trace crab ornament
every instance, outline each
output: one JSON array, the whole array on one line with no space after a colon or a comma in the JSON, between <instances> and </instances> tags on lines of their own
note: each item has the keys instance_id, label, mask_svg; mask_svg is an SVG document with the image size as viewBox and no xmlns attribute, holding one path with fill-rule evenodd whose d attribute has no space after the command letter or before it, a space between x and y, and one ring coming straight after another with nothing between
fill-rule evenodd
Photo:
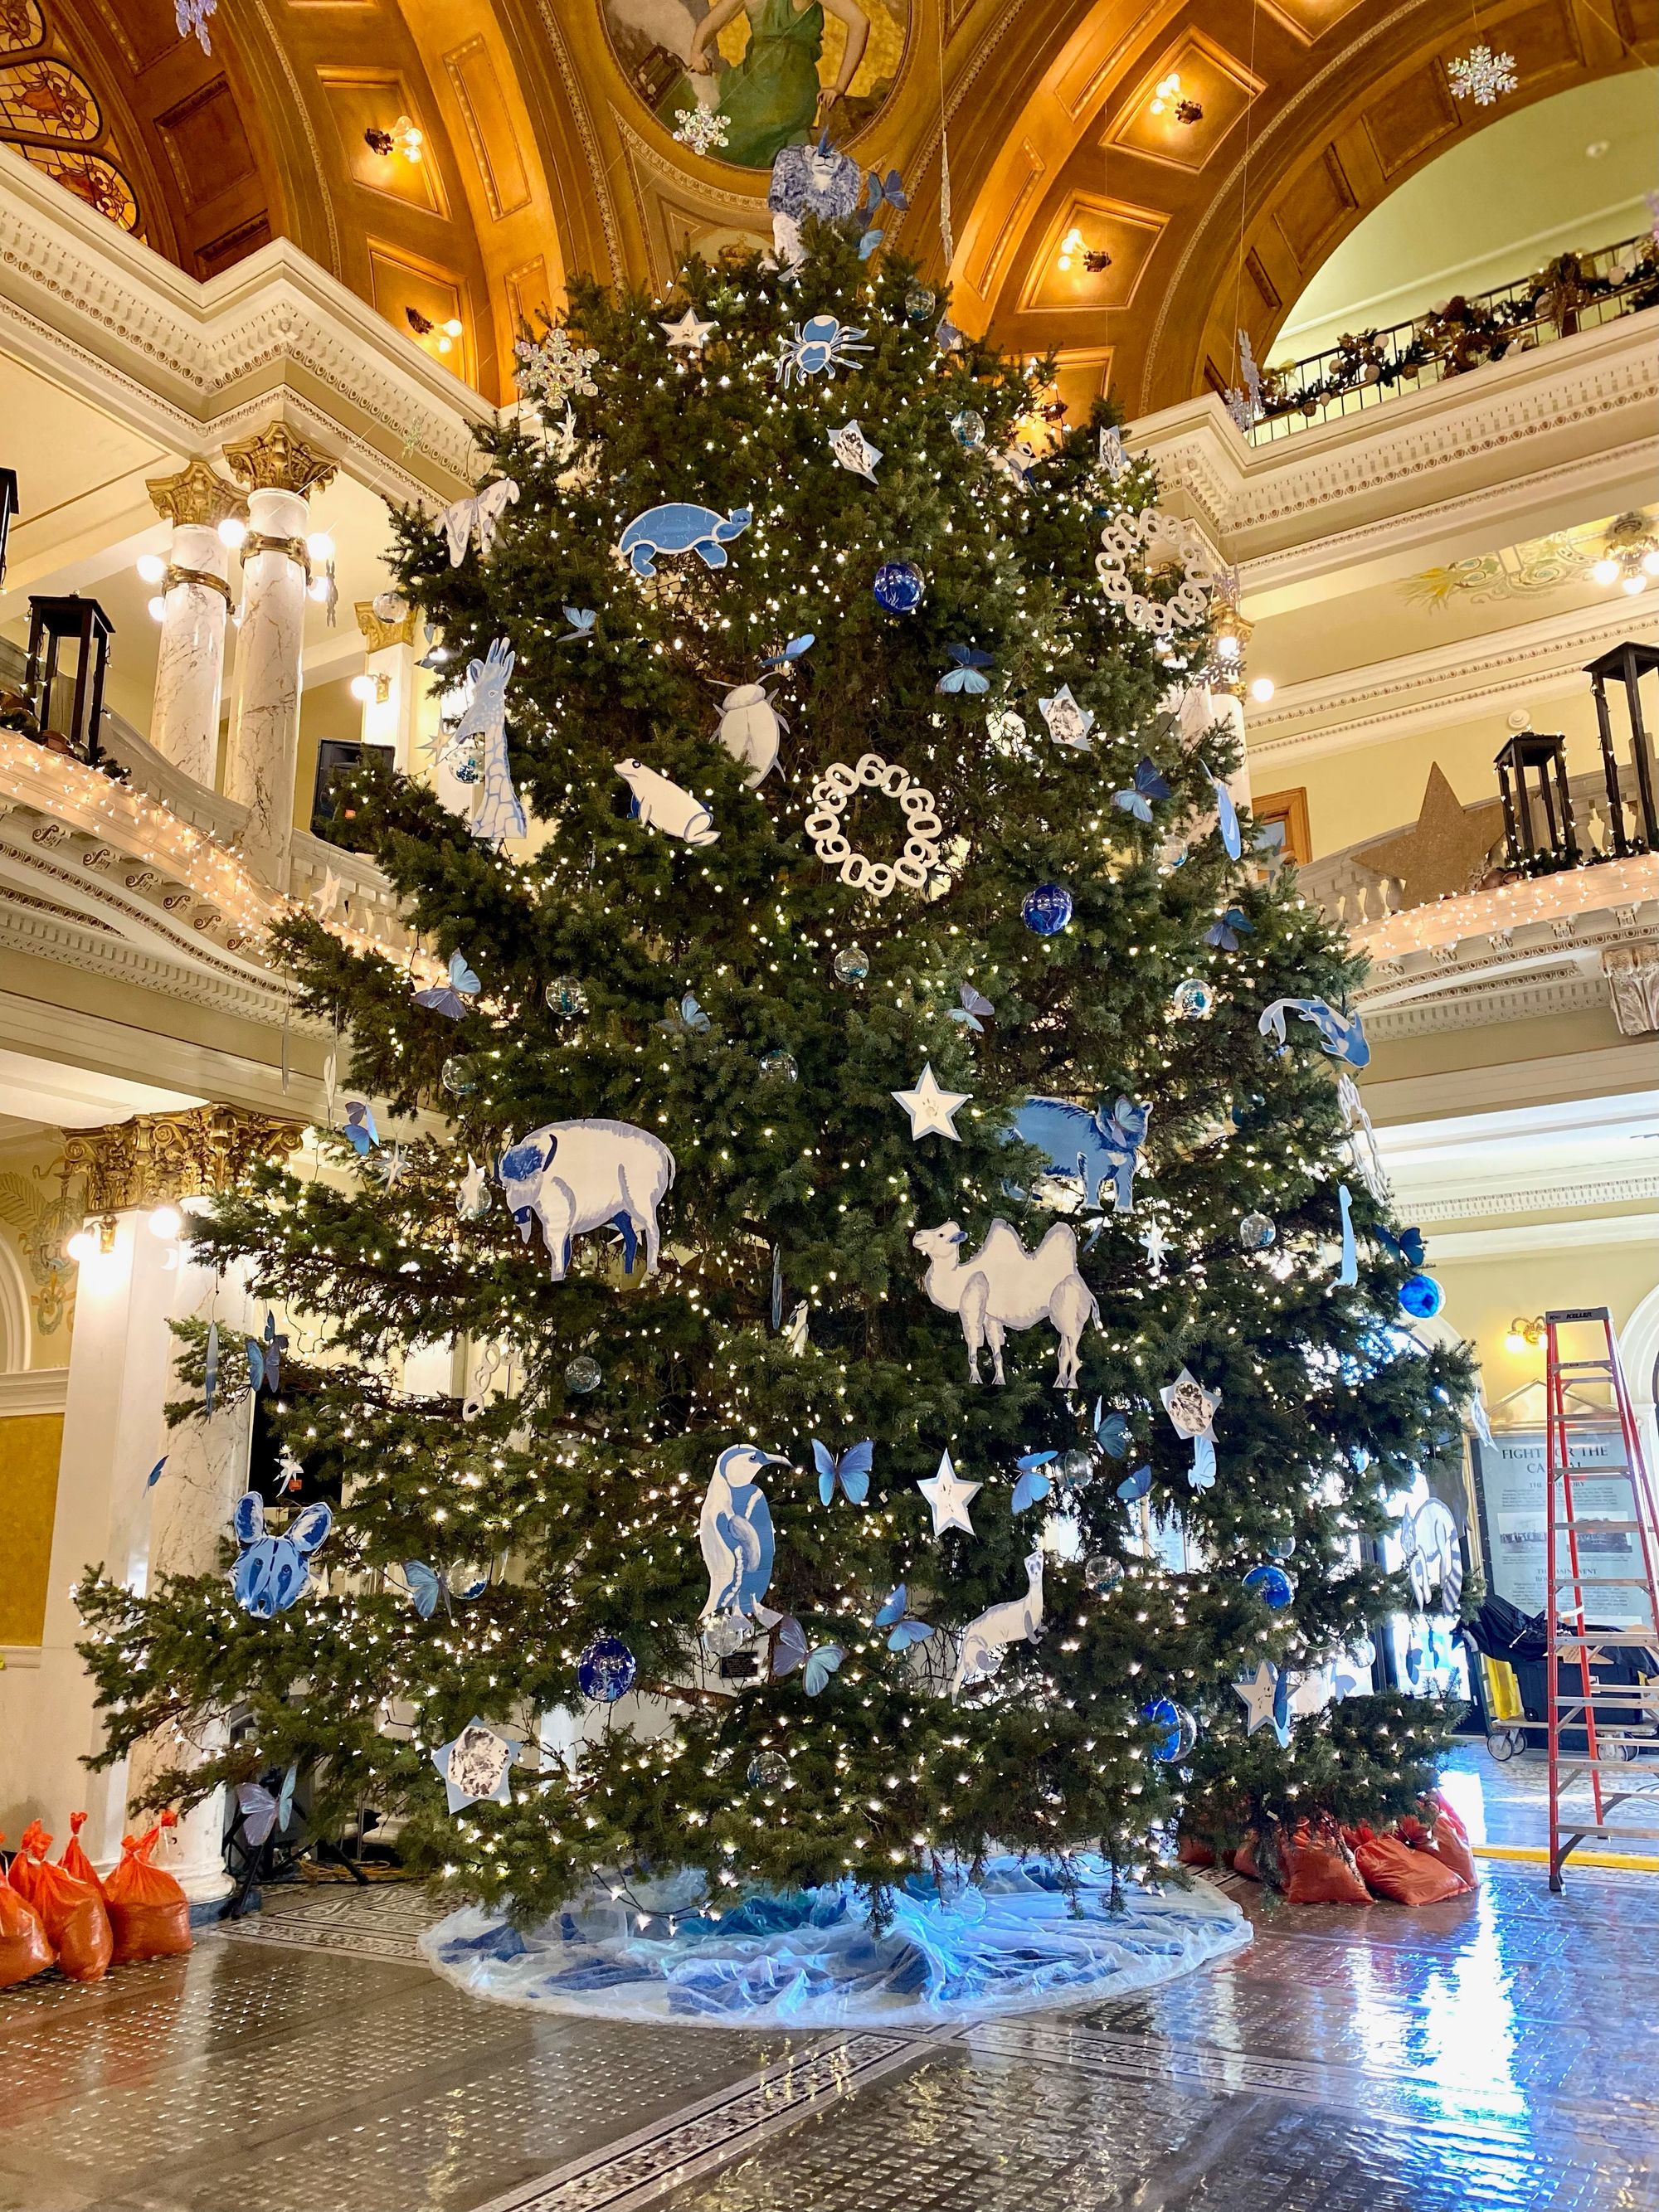
<instances>
[{"instance_id":1,"label":"crab ornament","mask_svg":"<svg viewBox=\"0 0 1659 2212\"><path fill-rule=\"evenodd\" d=\"M794 327L783 345L775 372L786 389L794 381L819 374L833 375L836 368L855 365L857 356L870 350L862 328L843 325L834 315L817 315Z\"/></svg>"},{"instance_id":2,"label":"crab ornament","mask_svg":"<svg viewBox=\"0 0 1659 2212\"><path fill-rule=\"evenodd\" d=\"M308 1581L307 1559L329 1536L332 1515L325 1502L316 1501L300 1509L286 1534L277 1537L265 1534L264 1503L258 1492L250 1490L239 1498L232 1516L233 1534L244 1547L233 1571L233 1590L238 1603L254 1618L269 1619L295 1603Z\"/></svg>"}]
</instances>

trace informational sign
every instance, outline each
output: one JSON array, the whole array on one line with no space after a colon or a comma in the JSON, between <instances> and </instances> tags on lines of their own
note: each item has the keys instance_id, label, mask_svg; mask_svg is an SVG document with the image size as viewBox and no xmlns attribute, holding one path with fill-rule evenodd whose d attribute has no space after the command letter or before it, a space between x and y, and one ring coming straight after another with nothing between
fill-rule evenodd
<instances>
[{"instance_id":1,"label":"informational sign","mask_svg":"<svg viewBox=\"0 0 1659 2212\"><path fill-rule=\"evenodd\" d=\"M1489 1582L1492 1589L1531 1616L1547 1607L1547 1438L1542 1430L1497 1432L1491 1443L1473 1442ZM1634 1533L1626 1529L1596 1528L1595 1522L1632 1518L1632 1491L1620 1474L1603 1481L1577 1480L1573 1485L1573 1505L1586 1622L1615 1629L1647 1618L1644 1590L1613 1585L1599 1590L1595 1583L1639 1577L1643 1569ZM1625 1455L1622 1437L1617 1431L1577 1435L1572 1443L1575 1467L1623 1466ZM1558 1532L1558 1570L1564 1574L1571 1568L1565 1532ZM1563 1610L1573 1599L1572 1587L1557 1585Z\"/></svg>"}]
</instances>

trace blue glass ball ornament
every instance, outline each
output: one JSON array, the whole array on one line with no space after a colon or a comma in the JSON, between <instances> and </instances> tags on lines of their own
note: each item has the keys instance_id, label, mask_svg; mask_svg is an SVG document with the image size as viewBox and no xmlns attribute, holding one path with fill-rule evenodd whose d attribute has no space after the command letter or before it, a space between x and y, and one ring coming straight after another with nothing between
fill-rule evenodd
<instances>
[{"instance_id":1,"label":"blue glass ball ornament","mask_svg":"<svg viewBox=\"0 0 1659 2212\"><path fill-rule=\"evenodd\" d=\"M441 1079L443 1088L453 1096L462 1098L470 1095L477 1089L477 1076L470 1060L463 1056L451 1056L443 1062L441 1071Z\"/></svg>"},{"instance_id":2,"label":"blue glass ball ornament","mask_svg":"<svg viewBox=\"0 0 1659 2212\"><path fill-rule=\"evenodd\" d=\"M1082 1574L1086 1587L1097 1594L1103 1595L1109 1594L1123 1582L1125 1572L1123 1563L1111 1553L1103 1552L1088 1554L1083 1561Z\"/></svg>"},{"instance_id":3,"label":"blue glass ball ornament","mask_svg":"<svg viewBox=\"0 0 1659 2212\"><path fill-rule=\"evenodd\" d=\"M474 1562L452 1562L444 1569L444 1583L452 1598L463 1601L471 1601L481 1595L489 1584L490 1571L489 1565Z\"/></svg>"},{"instance_id":4,"label":"blue glass ball ornament","mask_svg":"<svg viewBox=\"0 0 1659 2212\"><path fill-rule=\"evenodd\" d=\"M1438 1315L1443 1302L1443 1291L1437 1280L1425 1273L1415 1273L1407 1278L1399 1292L1399 1304L1403 1312L1413 1319L1425 1320Z\"/></svg>"},{"instance_id":5,"label":"blue glass ball ornament","mask_svg":"<svg viewBox=\"0 0 1659 2212\"><path fill-rule=\"evenodd\" d=\"M1185 1758L1195 1745L1198 1733L1197 1723L1191 1713L1185 1708L1165 1698L1142 1705L1142 1716L1159 1731L1150 1749L1152 1759L1159 1764L1174 1764Z\"/></svg>"},{"instance_id":6,"label":"blue glass ball ornament","mask_svg":"<svg viewBox=\"0 0 1659 2212\"><path fill-rule=\"evenodd\" d=\"M465 787L475 785L480 779L483 770L481 749L476 748L454 756L447 764L455 781Z\"/></svg>"},{"instance_id":7,"label":"blue glass ball ornament","mask_svg":"<svg viewBox=\"0 0 1659 2212\"><path fill-rule=\"evenodd\" d=\"M562 976L550 981L544 988L544 997L549 1010L561 1019L577 1019L587 1011L586 995L580 983L574 977Z\"/></svg>"},{"instance_id":8,"label":"blue glass ball ornament","mask_svg":"<svg viewBox=\"0 0 1659 2212\"><path fill-rule=\"evenodd\" d=\"M747 1781L750 1788L775 1790L782 1786L787 1781L789 1771L787 1759L777 1750L761 1750L751 1759L747 1770Z\"/></svg>"},{"instance_id":9,"label":"blue glass ball ornament","mask_svg":"<svg viewBox=\"0 0 1659 2212\"><path fill-rule=\"evenodd\" d=\"M869 955L860 945L855 944L842 950L836 955L833 965L836 980L843 983L855 984L866 980L870 971Z\"/></svg>"},{"instance_id":10,"label":"blue glass ball ornament","mask_svg":"<svg viewBox=\"0 0 1659 2212\"><path fill-rule=\"evenodd\" d=\"M637 1665L633 1654L619 1638L609 1635L594 1638L581 1653L577 1662L578 1682L583 1694L594 1702L613 1703L627 1694L636 1680Z\"/></svg>"},{"instance_id":11,"label":"blue glass ball ornament","mask_svg":"<svg viewBox=\"0 0 1659 2212\"><path fill-rule=\"evenodd\" d=\"M1273 1564L1263 1564L1252 1568L1243 1577L1244 1587L1259 1595L1270 1611L1280 1612L1291 1605L1296 1584L1282 1566Z\"/></svg>"},{"instance_id":12,"label":"blue glass ball ornament","mask_svg":"<svg viewBox=\"0 0 1659 2212\"><path fill-rule=\"evenodd\" d=\"M911 323L917 325L924 324L932 317L936 302L936 295L931 289L920 283L913 283L908 287L903 298L903 307L906 317Z\"/></svg>"},{"instance_id":13,"label":"blue glass ball ornament","mask_svg":"<svg viewBox=\"0 0 1659 2212\"><path fill-rule=\"evenodd\" d=\"M1276 1239L1276 1226L1271 1218L1259 1211L1252 1211L1242 1218L1239 1225L1239 1236L1242 1247L1248 1251L1262 1250L1273 1245Z\"/></svg>"},{"instance_id":14,"label":"blue glass ball ornament","mask_svg":"<svg viewBox=\"0 0 1659 2212\"><path fill-rule=\"evenodd\" d=\"M1052 938L1066 929L1073 915L1073 896L1060 884L1042 884L1027 894L1020 909L1025 926L1041 937Z\"/></svg>"},{"instance_id":15,"label":"blue glass ball ornament","mask_svg":"<svg viewBox=\"0 0 1659 2212\"><path fill-rule=\"evenodd\" d=\"M877 570L872 588L878 604L885 611L896 614L908 614L920 605L926 588L924 574L913 562L902 561L883 563Z\"/></svg>"},{"instance_id":16,"label":"blue glass ball ornament","mask_svg":"<svg viewBox=\"0 0 1659 2212\"><path fill-rule=\"evenodd\" d=\"M575 1395L585 1395L597 1389L602 1380L602 1371L597 1361L586 1353L579 1353L572 1358L566 1366L564 1376L567 1389Z\"/></svg>"},{"instance_id":17,"label":"blue glass ball ornament","mask_svg":"<svg viewBox=\"0 0 1659 2212\"><path fill-rule=\"evenodd\" d=\"M951 426L953 434L963 447L971 450L983 445L986 434L986 426L983 416L975 410L963 409L952 418Z\"/></svg>"},{"instance_id":18,"label":"blue glass ball ornament","mask_svg":"<svg viewBox=\"0 0 1659 2212\"><path fill-rule=\"evenodd\" d=\"M1171 997L1174 1012L1182 1019L1197 1020L1208 1018L1213 1011L1215 994L1208 982L1198 977L1188 977L1178 983Z\"/></svg>"}]
</instances>

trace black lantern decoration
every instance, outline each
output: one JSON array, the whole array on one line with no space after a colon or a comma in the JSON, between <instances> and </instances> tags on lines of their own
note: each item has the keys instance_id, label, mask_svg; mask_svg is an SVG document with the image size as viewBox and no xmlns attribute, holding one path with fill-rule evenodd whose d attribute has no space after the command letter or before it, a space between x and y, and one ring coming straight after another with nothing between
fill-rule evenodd
<instances>
[{"instance_id":1,"label":"black lantern decoration","mask_svg":"<svg viewBox=\"0 0 1659 2212\"><path fill-rule=\"evenodd\" d=\"M9 468L0 468L0 588L3 587L10 526L18 512L16 473Z\"/></svg>"},{"instance_id":2,"label":"black lantern decoration","mask_svg":"<svg viewBox=\"0 0 1659 2212\"><path fill-rule=\"evenodd\" d=\"M58 597L30 596L31 622L25 689L42 735L52 727L52 692L58 676L59 647L70 639L78 644L68 738L71 750L89 765L96 765L102 757L100 730L103 708L103 688L113 625L97 600L73 596Z\"/></svg>"},{"instance_id":3,"label":"black lantern decoration","mask_svg":"<svg viewBox=\"0 0 1659 2212\"><path fill-rule=\"evenodd\" d=\"M1528 730L1512 738L1496 757L1505 830L1507 866L1528 872L1577 864L1578 850L1566 773L1565 736L1542 734ZM1528 774L1536 776L1535 788L1528 789Z\"/></svg>"},{"instance_id":4,"label":"black lantern decoration","mask_svg":"<svg viewBox=\"0 0 1659 2212\"><path fill-rule=\"evenodd\" d=\"M1620 856L1659 848L1659 809L1656 805L1656 773L1650 743L1642 717L1639 688L1641 677L1659 669L1659 647L1626 641L1588 665L1585 671L1592 683L1614 855ZM1635 799L1626 803L1622 795L1606 688L1609 678L1623 684L1631 734L1631 748L1636 782ZM1639 820L1634 835L1626 832L1625 805L1631 803Z\"/></svg>"}]
</instances>

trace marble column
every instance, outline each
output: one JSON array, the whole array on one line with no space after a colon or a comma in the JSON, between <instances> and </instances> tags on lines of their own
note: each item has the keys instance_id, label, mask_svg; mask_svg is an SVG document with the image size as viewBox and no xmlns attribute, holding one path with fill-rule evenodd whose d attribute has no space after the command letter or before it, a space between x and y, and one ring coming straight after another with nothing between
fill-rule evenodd
<instances>
[{"instance_id":1,"label":"marble column","mask_svg":"<svg viewBox=\"0 0 1659 2212\"><path fill-rule=\"evenodd\" d=\"M241 847L249 864L276 889L286 889L294 821L307 569L305 551L308 492L333 480L335 467L279 422L257 437L225 447L226 466L248 486L249 535L244 547L242 616L236 656L236 702L227 761L226 794L249 810Z\"/></svg>"},{"instance_id":2,"label":"marble column","mask_svg":"<svg viewBox=\"0 0 1659 2212\"><path fill-rule=\"evenodd\" d=\"M173 526L167 569L161 590L164 609L150 735L158 750L194 780L211 788L216 780L226 627L229 609L228 549L219 535L219 524L233 518L246 520L247 507L242 495L198 458L172 477L148 481L146 488L159 514Z\"/></svg>"}]
</instances>

